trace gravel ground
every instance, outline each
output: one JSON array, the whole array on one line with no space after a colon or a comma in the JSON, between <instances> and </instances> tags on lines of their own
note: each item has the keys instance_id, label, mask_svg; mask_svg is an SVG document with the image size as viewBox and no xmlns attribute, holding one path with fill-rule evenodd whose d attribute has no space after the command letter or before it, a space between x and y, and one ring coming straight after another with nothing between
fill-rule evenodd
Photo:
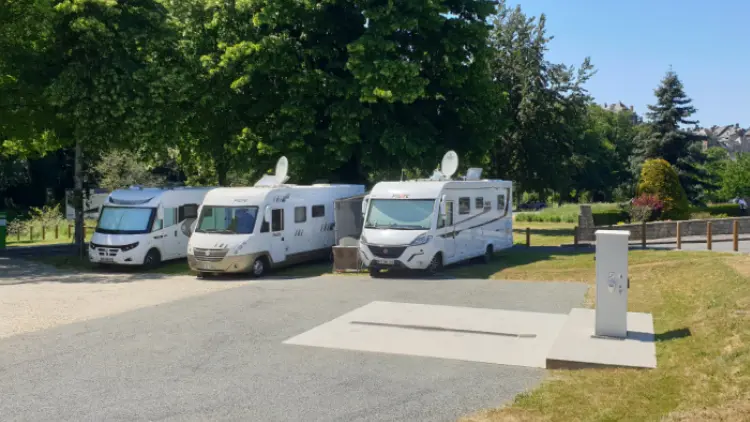
<instances>
[{"instance_id":1,"label":"gravel ground","mask_svg":"<svg viewBox=\"0 0 750 422\"><path fill-rule=\"evenodd\" d=\"M248 282L237 281L230 283L207 283L190 276L147 275L134 273L90 274L73 273L57 270L49 266L21 260L0 257L0 338L54 327L59 325L88 320L164 303L196 295L238 287Z\"/></svg>"},{"instance_id":2,"label":"gravel ground","mask_svg":"<svg viewBox=\"0 0 750 422\"><path fill-rule=\"evenodd\" d=\"M562 313L581 303L588 285L577 283L545 283L455 279L416 280L331 276L292 280L230 281L203 281L188 277L124 275L70 275L20 262L0 261L1 323L6 337L0 339L0 410L3 421L159 420L190 421L220 420L255 421L448 421L483 408L500 406L539 383L546 375L542 369L463 362L452 360L286 345L281 342L375 300Z\"/></svg>"}]
</instances>

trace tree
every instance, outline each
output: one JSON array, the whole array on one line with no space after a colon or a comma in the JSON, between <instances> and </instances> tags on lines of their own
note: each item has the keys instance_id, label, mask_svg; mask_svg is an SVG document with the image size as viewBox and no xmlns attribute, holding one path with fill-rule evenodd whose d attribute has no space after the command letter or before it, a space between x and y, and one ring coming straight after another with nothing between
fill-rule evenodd
<instances>
[{"instance_id":1,"label":"tree","mask_svg":"<svg viewBox=\"0 0 750 422\"><path fill-rule=\"evenodd\" d=\"M736 160L729 160L725 162L721 169L721 186L720 195L722 199L729 199L739 197L750 198L750 154L746 153L737 153Z\"/></svg>"},{"instance_id":2,"label":"tree","mask_svg":"<svg viewBox=\"0 0 750 422\"><path fill-rule=\"evenodd\" d=\"M649 130L639 141L637 156L639 161L656 158L662 158L674 166L678 173L680 181L690 200L695 203L702 203L704 191L711 186L710 176L703 170L702 165L705 161L700 142L703 138L684 129L682 125L689 126L699 123L689 118L697 111L692 105L692 100L685 94L683 85L676 73L670 69L662 80L659 86L654 92L657 98L657 104L648 106Z\"/></svg>"},{"instance_id":3,"label":"tree","mask_svg":"<svg viewBox=\"0 0 750 422\"><path fill-rule=\"evenodd\" d=\"M153 68L156 47L169 38L164 7L156 0L107 1L97 0L77 0L45 1L24 0L21 15L30 10L34 10L33 39L21 50L28 53L23 60L3 51L0 63L12 63L23 68L17 69L16 88L9 96L14 105L10 110L15 116L32 116L24 119L30 129L22 136L17 136L27 147L40 139L40 150L51 150L61 146L75 148L75 168L76 238L80 253L84 254L82 195L84 184L83 154L96 153L113 145L127 146L161 136L163 120L160 113L159 100L164 93L159 91L157 82L165 72ZM16 32L7 38L23 37L29 29L13 27Z\"/></svg>"},{"instance_id":4,"label":"tree","mask_svg":"<svg viewBox=\"0 0 750 422\"><path fill-rule=\"evenodd\" d=\"M662 217L670 219L686 219L689 215L689 204L685 192L680 183L678 175L672 166L665 159L649 159L644 162L638 187L638 193L641 195L655 195L663 204Z\"/></svg>"},{"instance_id":5,"label":"tree","mask_svg":"<svg viewBox=\"0 0 750 422\"><path fill-rule=\"evenodd\" d=\"M94 170L99 174L99 187L111 190L128 187L134 185L141 185L150 186L164 184L164 178L153 174L151 168L131 152L119 150L113 150L101 155L94 166Z\"/></svg>"},{"instance_id":6,"label":"tree","mask_svg":"<svg viewBox=\"0 0 750 422\"><path fill-rule=\"evenodd\" d=\"M514 179L517 185L516 191L531 190L541 193L548 188L567 196L576 167L583 164L575 161L575 157L585 153L585 144L581 140L587 109L590 99L582 85L593 75L593 67L587 57L578 69L550 62L544 57L550 39L546 34L546 17L529 18L517 7L511 10L501 1L490 37L490 44L493 50L491 66L493 80L507 93L508 100L501 109L501 114L509 119L508 125L499 134L491 153L491 161L494 171L503 177Z\"/></svg>"},{"instance_id":7,"label":"tree","mask_svg":"<svg viewBox=\"0 0 750 422\"><path fill-rule=\"evenodd\" d=\"M628 187L634 185L629 166L629 159L633 152L636 129L632 113L628 111L614 112L593 104L588 107L582 138L576 145L577 151L573 159L576 166L576 170L573 176L573 183L577 190L592 192L595 200L605 201L613 199L615 188L628 191Z\"/></svg>"}]
</instances>

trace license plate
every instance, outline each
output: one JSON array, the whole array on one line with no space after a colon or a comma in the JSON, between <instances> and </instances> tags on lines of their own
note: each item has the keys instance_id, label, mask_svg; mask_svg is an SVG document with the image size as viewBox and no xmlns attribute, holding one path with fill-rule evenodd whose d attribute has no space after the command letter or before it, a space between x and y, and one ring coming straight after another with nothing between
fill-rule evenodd
<instances>
[{"instance_id":1,"label":"license plate","mask_svg":"<svg viewBox=\"0 0 750 422\"><path fill-rule=\"evenodd\" d=\"M209 270L216 269L218 268L218 265L213 263L207 262L201 262L200 261L199 266L201 269Z\"/></svg>"},{"instance_id":2,"label":"license plate","mask_svg":"<svg viewBox=\"0 0 750 422\"><path fill-rule=\"evenodd\" d=\"M382 260L378 260L378 264L382 265L386 265L390 266L395 265L395 260L393 259L380 259Z\"/></svg>"},{"instance_id":3,"label":"license plate","mask_svg":"<svg viewBox=\"0 0 750 422\"><path fill-rule=\"evenodd\" d=\"M102 257L101 259L100 257L100 262L103 263L113 263L114 261L114 259L109 257Z\"/></svg>"}]
</instances>

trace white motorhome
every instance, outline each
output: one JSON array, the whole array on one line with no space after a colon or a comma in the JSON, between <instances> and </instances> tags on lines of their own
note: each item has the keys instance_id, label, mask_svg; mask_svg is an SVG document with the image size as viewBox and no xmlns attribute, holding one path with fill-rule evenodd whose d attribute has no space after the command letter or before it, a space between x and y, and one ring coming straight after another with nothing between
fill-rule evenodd
<instances>
[{"instance_id":1,"label":"white motorhome","mask_svg":"<svg viewBox=\"0 0 750 422\"><path fill-rule=\"evenodd\" d=\"M89 257L91 262L104 264L137 265L153 266L163 261L186 257L191 227L197 217L198 209L205 196L212 188L152 188L132 187L128 189L115 190L111 193L102 208L94 234L89 243Z\"/></svg>"},{"instance_id":2,"label":"white motorhome","mask_svg":"<svg viewBox=\"0 0 750 422\"><path fill-rule=\"evenodd\" d=\"M253 187L216 188L207 195L199 211L199 218L188 247L188 261L191 268L200 275L220 273L249 273L257 277L263 275L268 269L313 259L329 257L335 242L334 229L334 200L364 194L364 185L339 185L319 184L308 186L285 184L288 162L283 156L277 165L275 175L266 175Z\"/></svg>"},{"instance_id":3,"label":"white motorhome","mask_svg":"<svg viewBox=\"0 0 750 422\"><path fill-rule=\"evenodd\" d=\"M513 182L500 180L481 180L481 169L471 168L462 180L450 180L459 165L456 152L450 151L444 157L440 171L436 171L430 179L409 181L381 182L375 185L363 203L364 226L360 242L360 257L372 275L377 275L382 269L414 269L438 272L443 266L478 257L490 260L495 252L513 246L511 199Z\"/></svg>"}]
</instances>

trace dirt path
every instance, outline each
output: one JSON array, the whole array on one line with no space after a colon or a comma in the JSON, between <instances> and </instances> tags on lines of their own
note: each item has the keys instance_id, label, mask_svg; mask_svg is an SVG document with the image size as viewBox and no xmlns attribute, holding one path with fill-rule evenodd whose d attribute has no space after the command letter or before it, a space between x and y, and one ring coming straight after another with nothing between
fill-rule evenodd
<instances>
[{"instance_id":1,"label":"dirt path","mask_svg":"<svg viewBox=\"0 0 750 422\"><path fill-rule=\"evenodd\" d=\"M0 258L0 338L54 327L60 325L83 321L165 303L210 292L234 288L246 284L250 281L203 281L191 276L172 276L148 274L106 274L65 272L42 264L10 258Z\"/></svg>"}]
</instances>

